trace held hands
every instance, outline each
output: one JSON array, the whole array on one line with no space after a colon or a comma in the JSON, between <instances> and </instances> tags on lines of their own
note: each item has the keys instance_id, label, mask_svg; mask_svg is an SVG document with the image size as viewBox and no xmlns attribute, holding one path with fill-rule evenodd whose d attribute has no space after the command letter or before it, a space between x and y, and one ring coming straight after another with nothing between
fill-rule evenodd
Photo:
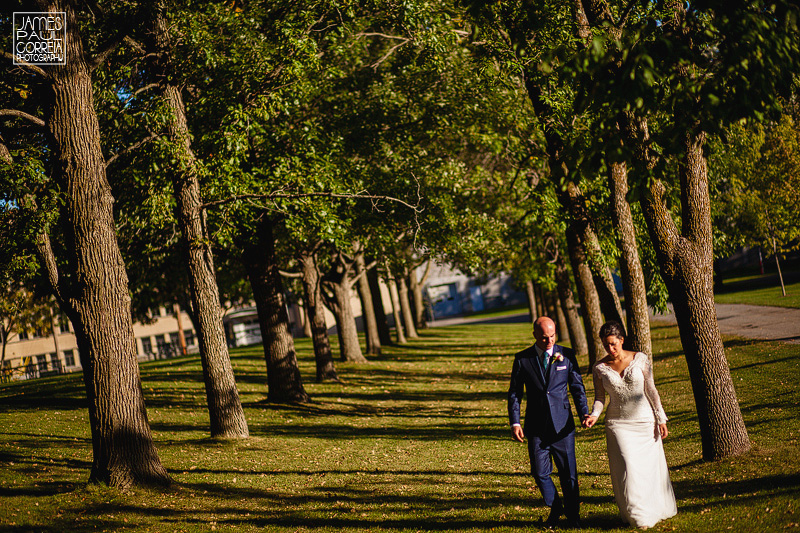
<instances>
[{"instance_id":1,"label":"held hands","mask_svg":"<svg viewBox=\"0 0 800 533\"><path fill-rule=\"evenodd\" d=\"M588 415L587 415L583 418L582 425L585 428L591 428L596 422L598 418L599 417Z\"/></svg>"}]
</instances>

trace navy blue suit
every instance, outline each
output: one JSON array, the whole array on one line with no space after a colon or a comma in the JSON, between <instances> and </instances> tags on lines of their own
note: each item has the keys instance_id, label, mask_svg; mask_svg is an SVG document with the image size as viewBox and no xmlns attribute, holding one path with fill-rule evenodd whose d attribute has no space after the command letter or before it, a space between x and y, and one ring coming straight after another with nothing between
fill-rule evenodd
<instances>
[{"instance_id":1,"label":"navy blue suit","mask_svg":"<svg viewBox=\"0 0 800 533\"><path fill-rule=\"evenodd\" d=\"M575 426L569 399L571 394L580 419L589 414L584 386L573 350L555 344L546 373L534 345L515 355L508 395L508 412L511 425L520 424L520 407L524 392L527 391L527 402L523 430L527 439L532 472L547 506L560 508L560 501L551 477L553 461L556 465L564 496L564 510L568 518L578 520L579 499L574 442Z\"/></svg>"}]
</instances>

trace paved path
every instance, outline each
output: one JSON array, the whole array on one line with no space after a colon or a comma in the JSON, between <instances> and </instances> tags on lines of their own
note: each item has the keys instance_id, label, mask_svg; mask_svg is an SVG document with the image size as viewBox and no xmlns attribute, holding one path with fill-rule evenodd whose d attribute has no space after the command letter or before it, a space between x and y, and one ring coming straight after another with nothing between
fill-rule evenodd
<instances>
[{"instance_id":1,"label":"paved path","mask_svg":"<svg viewBox=\"0 0 800 533\"><path fill-rule=\"evenodd\" d=\"M720 330L724 334L735 335L747 338L765 340L786 342L800 345L800 309L761 306L738 304L716 304L717 318ZM651 320L675 322L675 317L671 314L664 315L651 315Z\"/></svg>"},{"instance_id":2,"label":"paved path","mask_svg":"<svg viewBox=\"0 0 800 533\"><path fill-rule=\"evenodd\" d=\"M717 304L717 316L720 329L723 334L735 335L747 338L785 342L796 344L800 344L800 309L796 309L736 304ZM455 317L429 322L429 327L439 327L457 324L478 323L519 323L528 321L528 311L520 311L520 313L506 316L485 318L477 317ZM651 320L675 323L675 317L671 314L651 315Z\"/></svg>"}]
</instances>

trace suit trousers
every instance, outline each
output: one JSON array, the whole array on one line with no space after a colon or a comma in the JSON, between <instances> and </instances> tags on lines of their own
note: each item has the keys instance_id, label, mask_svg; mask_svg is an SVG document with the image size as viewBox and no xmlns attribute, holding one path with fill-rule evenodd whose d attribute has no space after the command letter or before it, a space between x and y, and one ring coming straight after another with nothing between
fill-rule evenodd
<instances>
[{"instance_id":1,"label":"suit trousers","mask_svg":"<svg viewBox=\"0 0 800 533\"><path fill-rule=\"evenodd\" d=\"M577 519L579 515L579 494L577 474L577 466L575 454L575 431L569 431L566 435L555 441L544 441L539 437L533 436L528 438L528 447L532 474L547 506L552 507L560 500L551 476L553 463L555 463L563 493L564 501L564 510L567 518Z\"/></svg>"}]
</instances>

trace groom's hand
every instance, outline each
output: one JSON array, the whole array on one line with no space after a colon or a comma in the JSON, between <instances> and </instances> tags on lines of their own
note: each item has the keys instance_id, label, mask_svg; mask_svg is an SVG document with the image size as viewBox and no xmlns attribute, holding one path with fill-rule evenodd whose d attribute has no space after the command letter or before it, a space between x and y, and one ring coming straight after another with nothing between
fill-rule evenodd
<instances>
[{"instance_id":1,"label":"groom's hand","mask_svg":"<svg viewBox=\"0 0 800 533\"><path fill-rule=\"evenodd\" d=\"M513 426L512 427L512 432L513 438L519 442L524 442L524 434L521 426L519 425L515 425Z\"/></svg>"},{"instance_id":2,"label":"groom's hand","mask_svg":"<svg viewBox=\"0 0 800 533\"><path fill-rule=\"evenodd\" d=\"M585 416L582 422L582 426L586 428L590 428L596 423L597 419L597 417L589 415Z\"/></svg>"}]
</instances>

